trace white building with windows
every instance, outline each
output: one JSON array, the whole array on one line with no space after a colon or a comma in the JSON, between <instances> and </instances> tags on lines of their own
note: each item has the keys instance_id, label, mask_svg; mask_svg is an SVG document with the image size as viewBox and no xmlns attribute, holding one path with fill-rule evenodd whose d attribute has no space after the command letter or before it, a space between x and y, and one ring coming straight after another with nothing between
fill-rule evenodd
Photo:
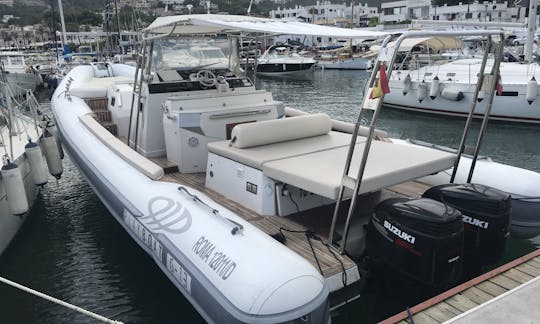
<instances>
[{"instance_id":1,"label":"white building with windows","mask_svg":"<svg viewBox=\"0 0 540 324\"><path fill-rule=\"evenodd\" d=\"M469 20L485 22L502 22L523 21L526 10L522 7L508 7L508 2L498 3L494 1L490 2L486 1L485 2L466 4L462 4L455 6L448 6L432 7L430 10L429 19L438 20L453 20L464 21Z\"/></svg>"},{"instance_id":2,"label":"white building with windows","mask_svg":"<svg viewBox=\"0 0 540 324\"><path fill-rule=\"evenodd\" d=\"M344 26L345 25L350 26L351 19L353 18L352 13L354 10L354 24L356 27L361 26L365 26L372 17L378 17L378 7L370 7L366 4L357 3L353 6L342 4L334 4L327 1L317 1L317 3L312 6L296 6L293 8L279 8L270 12L270 18L282 18L301 19L307 22L314 22L318 24L324 24Z\"/></svg>"},{"instance_id":3,"label":"white building with windows","mask_svg":"<svg viewBox=\"0 0 540 324\"><path fill-rule=\"evenodd\" d=\"M478 1L471 4L462 3L452 6L431 6L431 0L399 0L380 4L381 8L380 23L398 23L418 19L469 21L481 21L512 22L523 21L526 9L522 7L508 7L508 1L498 3L495 1Z\"/></svg>"},{"instance_id":4,"label":"white building with windows","mask_svg":"<svg viewBox=\"0 0 540 324\"><path fill-rule=\"evenodd\" d=\"M397 23L407 21L414 19L427 19L429 15L429 11L431 6L431 0L402 0L400 1L394 1L381 4L381 12L380 23Z\"/></svg>"}]
</instances>

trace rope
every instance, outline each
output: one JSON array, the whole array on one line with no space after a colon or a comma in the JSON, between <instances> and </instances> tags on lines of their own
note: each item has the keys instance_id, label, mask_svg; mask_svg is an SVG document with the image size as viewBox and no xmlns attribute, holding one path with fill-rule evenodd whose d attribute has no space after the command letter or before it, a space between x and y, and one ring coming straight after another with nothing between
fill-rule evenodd
<instances>
[{"instance_id":1,"label":"rope","mask_svg":"<svg viewBox=\"0 0 540 324\"><path fill-rule=\"evenodd\" d=\"M411 324L414 324L415 323L411 312L409 307L406 308L408 322Z\"/></svg>"},{"instance_id":2,"label":"rope","mask_svg":"<svg viewBox=\"0 0 540 324\"><path fill-rule=\"evenodd\" d=\"M326 243L318 236L314 232L310 230L292 230L281 227L279 228L280 234L284 236L283 231L291 233L301 233L305 234L307 240L317 265L320 273L324 276L324 274L316 253L311 241L311 239L317 240L327 247L328 250L332 255L339 263L341 267L342 271L342 281L343 287L347 287L347 275L345 267L343 263L331 249L328 243Z\"/></svg>"},{"instance_id":3,"label":"rope","mask_svg":"<svg viewBox=\"0 0 540 324\"><path fill-rule=\"evenodd\" d=\"M0 276L0 281L8 285L49 301L60 305L88 316L100 321L107 323L116 324L123 324L123 322L109 319L107 318L74 305L68 303L32 289L19 284L9 280Z\"/></svg>"}]
</instances>

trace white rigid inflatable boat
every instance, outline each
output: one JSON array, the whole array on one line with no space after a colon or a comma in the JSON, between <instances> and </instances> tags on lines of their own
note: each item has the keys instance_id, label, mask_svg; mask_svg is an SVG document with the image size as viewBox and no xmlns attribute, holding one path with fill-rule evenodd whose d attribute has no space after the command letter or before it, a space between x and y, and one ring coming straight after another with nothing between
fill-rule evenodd
<instances>
[{"instance_id":1,"label":"white rigid inflatable boat","mask_svg":"<svg viewBox=\"0 0 540 324\"><path fill-rule=\"evenodd\" d=\"M162 270L206 320L224 322L261 322L266 323L285 322L304 317L315 323L322 323L329 318L327 301L329 290L322 277L311 264L232 212L214 202L204 194L192 188L186 189L201 200L196 200L178 189L178 185L157 180L163 175L158 169L150 178L102 143L80 120L92 113L85 101L73 95L58 90L52 97L53 111L64 146L74 162L111 213L143 249L152 256ZM73 69L57 89L76 88L95 76L93 66L80 66ZM123 65L113 65L108 67L115 76L133 76L133 69ZM241 235L232 235L232 228L242 225Z\"/></svg>"},{"instance_id":2,"label":"white rigid inflatable boat","mask_svg":"<svg viewBox=\"0 0 540 324\"><path fill-rule=\"evenodd\" d=\"M510 196L504 192L478 185L459 187L455 205L445 204L449 191L420 184L417 180L448 169L454 164L456 154L439 150L392 143L372 124L368 130L356 123L350 132L346 130L349 124L332 120L324 113L292 117L282 103L274 100L270 92L256 89L231 56L228 68L205 66L187 67L175 58L175 51L201 42L186 41L186 35L201 34L204 41L221 47L223 39L215 36L228 33L230 45L238 44L238 32L277 32L294 27L296 33L365 37L365 32L240 16L221 15L161 16L145 30L138 68L117 64L97 63L73 68L53 95L51 106L66 149L74 162L111 213L208 322L230 323L249 322L274 323L329 323L331 309L358 297L365 277L360 277L359 258L366 254L390 265L397 271L429 285L450 285L458 279L465 250L496 262L504 250L510 219ZM475 213L462 218L460 209L471 207ZM479 226L465 232L465 221L471 221ZM375 70L383 66L377 61Z\"/></svg>"}]
</instances>

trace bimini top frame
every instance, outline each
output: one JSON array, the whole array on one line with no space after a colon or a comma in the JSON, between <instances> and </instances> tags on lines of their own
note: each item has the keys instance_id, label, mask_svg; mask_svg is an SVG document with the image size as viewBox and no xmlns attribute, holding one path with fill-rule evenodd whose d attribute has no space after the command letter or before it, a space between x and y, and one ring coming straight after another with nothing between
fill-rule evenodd
<instances>
[{"instance_id":1,"label":"bimini top frame","mask_svg":"<svg viewBox=\"0 0 540 324\"><path fill-rule=\"evenodd\" d=\"M248 33L277 34L295 35L322 36L361 39L368 39L381 38L389 34L385 32L371 31L324 26L294 21L253 17L249 16L229 15L200 14L198 15L183 15L160 17L145 29L144 33L148 35L164 34L169 36L223 34Z\"/></svg>"}]
</instances>

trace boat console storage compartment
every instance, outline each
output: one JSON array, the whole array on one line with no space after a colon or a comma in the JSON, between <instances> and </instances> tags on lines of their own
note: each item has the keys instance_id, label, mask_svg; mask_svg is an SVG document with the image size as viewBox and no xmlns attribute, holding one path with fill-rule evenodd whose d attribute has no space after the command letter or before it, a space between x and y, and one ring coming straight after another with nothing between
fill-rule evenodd
<instances>
[{"instance_id":1,"label":"boat console storage compartment","mask_svg":"<svg viewBox=\"0 0 540 324\"><path fill-rule=\"evenodd\" d=\"M213 96L208 94L173 97L167 99L164 106L163 125L166 152L168 160L177 164L180 172L186 173L205 172L207 163L207 144L214 141L223 140L231 138L231 132L234 125L278 118L278 102L273 102L271 93L264 91L254 91L249 93L238 93L233 96L226 93L217 93Z\"/></svg>"}]
</instances>

